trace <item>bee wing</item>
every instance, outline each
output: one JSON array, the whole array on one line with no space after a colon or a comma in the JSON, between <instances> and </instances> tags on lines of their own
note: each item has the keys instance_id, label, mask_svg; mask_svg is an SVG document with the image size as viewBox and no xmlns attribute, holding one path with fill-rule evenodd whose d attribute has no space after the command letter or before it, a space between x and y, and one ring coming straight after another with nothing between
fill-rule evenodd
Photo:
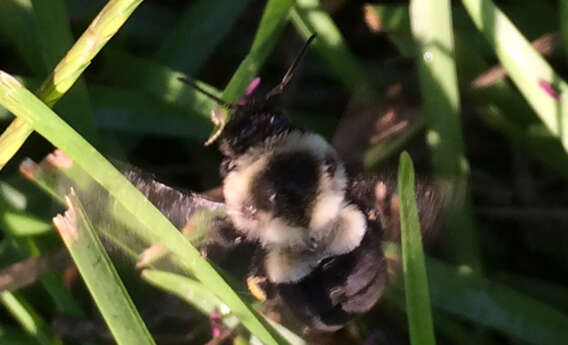
<instances>
[{"instance_id":1,"label":"bee wing","mask_svg":"<svg viewBox=\"0 0 568 345\"><path fill-rule=\"evenodd\" d=\"M225 203L210 200L203 195L196 193L183 191L175 189L160 182L152 175L136 168L127 166L121 163L119 169L134 186L179 229L182 229L197 211L203 210L216 211L221 211L225 209Z\"/></svg>"},{"instance_id":2,"label":"bee wing","mask_svg":"<svg viewBox=\"0 0 568 345\"><path fill-rule=\"evenodd\" d=\"M76 191L88 215L94 226L100 234L107 249L111 249L113 256L124 257L140 261L141 253L147 254L149 248L156 247L157 243L145 243L139 240L135 229L143 225L139 223L136 216L127 212L116 202L84 171L76 165L60 151L56 150L45 158L38 164L27 158L20 166L20 170L25 177L33 182L46 192L61 204L64 198L72 187ZM199 227L194 226L198 215L222 212L225 207L223 203L212 201L200 194L181 191L170 187L158 181L150 174L124 164L120 163L119 168L128 179L134 185L177 227L189 231ZM196 232L187 236L194 243L205 239L206 233ZM39 272L33 272L36 279L43 275L42 270L46 273L53 271L53 267L40 267ZM161 252L158 256L161 260L166 257L163 248L159 248ZM67 259L58 270L65 269L69 263ZM34 282L29 280L26 285Z\"/></svg>"},{"instance_id":3,"label":"bee wing","mask_svg":"<svg viewBox=\"0 0 568 345\"><path fill-rule=\"evenodd\" d=\"M394 175L385 173L377 175L358 175L351 180L351 184L348 189L348 198L358 205L367 215L368 222L377 222L381 230L383 240L390 241L400 241L400 212L396 178ZM441 214L447 201L452 195L441 185L426 177L417 178L415 191L422 234L426 244L434 242L438 238Z\"/></svg>"}]
</instances>

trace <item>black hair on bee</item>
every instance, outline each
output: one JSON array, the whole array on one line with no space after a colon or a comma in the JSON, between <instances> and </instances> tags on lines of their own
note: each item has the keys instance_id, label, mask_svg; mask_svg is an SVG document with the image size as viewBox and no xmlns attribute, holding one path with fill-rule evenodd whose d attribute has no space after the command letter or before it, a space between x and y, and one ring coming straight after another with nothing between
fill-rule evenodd
<instances>
[{"instance_id":1,"label":"black hair on bee","mask_svg":"<svg viewBox=\"0 0 568 345\"><path fill-rule=\"evenodd\" d=\"M379 222L370 222L364 209L350 198L346 190L351 183L343 163L332 146L321 136L290 123L284 114L274 109L274 99L284 91L307 47L315 36L311 36L280 83L262 98L252 98L238 104L229 104L213 98L230 109L230 120L219 136L219 148L223 156L221 167L224 199L228 220L239 235L260 246L249 278L264 282L269 295L276 297L308 328L323 331L332 331L343 327L353 316L368 311L381 297L385 281L385 267L381 244Z\"/></svg>"}]
</instances>

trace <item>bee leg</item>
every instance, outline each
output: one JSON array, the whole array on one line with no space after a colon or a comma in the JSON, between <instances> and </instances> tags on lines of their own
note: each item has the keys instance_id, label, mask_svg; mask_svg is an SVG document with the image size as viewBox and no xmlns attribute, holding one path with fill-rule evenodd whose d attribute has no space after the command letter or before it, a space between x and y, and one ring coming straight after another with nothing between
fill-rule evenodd
<instances>
[{"instance_id":1,"label":"bee leg","mask_svg":"<svg viewBox=\"0 0 568 345\"><path fill-rule=\"evenodd\" d=\"M261 313L265 315L275 322L281 322L282 318L280 304L275 284L270 282L265 271L264 264L265 252L259 245L256 250L255 254L252 259L251 266L246 278L246 282L247 288L252 296L263 304L260 309Z\"/></svg>"},{"instance_id":2,"label":"bee leg","mask_svg":"<svg viewBox=\"0 0 568 345\"><path fill-rule=\"evenodd\" d=\"M274 286L269 280L266 273L264 265L265 253L261 247L258 247L255 252L252 259L248 274L247 273L246 281L247 287L252 296L260 302L265 302L274 298Z\"/></svg>"}]
</instances>

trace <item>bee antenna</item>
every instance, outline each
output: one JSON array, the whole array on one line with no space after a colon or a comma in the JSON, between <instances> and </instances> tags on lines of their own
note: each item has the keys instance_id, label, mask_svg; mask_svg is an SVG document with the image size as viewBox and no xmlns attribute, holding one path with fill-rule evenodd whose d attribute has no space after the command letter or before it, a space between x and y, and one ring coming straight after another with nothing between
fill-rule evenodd
<instances>
[{"instance_id":1,"label":"bee antenna","mask_svg":"<svg viewBox=\"0 0 568 345\"><path fill-rule=\"evenodd\" d=\"M275 96L282 94L287 86L293 77L299 63L303 58L306 52L308 47L317 35L314 32L307 40L289 68L282 79L280 83L267 93L265 97L267 100Z\"/></svg>"},{"instance_id":2,"label":"bee antenna","mask_svg":"<svg viewBox=\"0 0 568 345\"><path fill-rule=\"evenodd\" d=\"M229 103L198 86L196 82L190 79L183 77L178 77L178 80L193 88L216 102L220 105L224 106L230 109L235 107L235 104Z\"/></svg>"}]
</instances>

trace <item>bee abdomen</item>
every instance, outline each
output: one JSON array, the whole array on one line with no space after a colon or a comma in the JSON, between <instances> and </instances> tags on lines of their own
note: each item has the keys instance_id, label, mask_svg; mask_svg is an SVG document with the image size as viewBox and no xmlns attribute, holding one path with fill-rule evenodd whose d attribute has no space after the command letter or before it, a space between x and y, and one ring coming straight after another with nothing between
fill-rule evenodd
<instances>
[{"instance_id":1,"label":"bee abdomen","mask_svg":"<svg viewBox=\"0 0 568 345\"><path fill-rule=\"evenodd\" d=\"M311 329L319 331L333 331L341 328L356 315L366 312L374 306L381 297L385 283L385 264L379 234L375 231L368 231L360 245L349 253L324 260L314 271L297 283L285 284L278 284L278 291L284 305L288 306L292 314Z\"/></svg>"}]
</instances>

